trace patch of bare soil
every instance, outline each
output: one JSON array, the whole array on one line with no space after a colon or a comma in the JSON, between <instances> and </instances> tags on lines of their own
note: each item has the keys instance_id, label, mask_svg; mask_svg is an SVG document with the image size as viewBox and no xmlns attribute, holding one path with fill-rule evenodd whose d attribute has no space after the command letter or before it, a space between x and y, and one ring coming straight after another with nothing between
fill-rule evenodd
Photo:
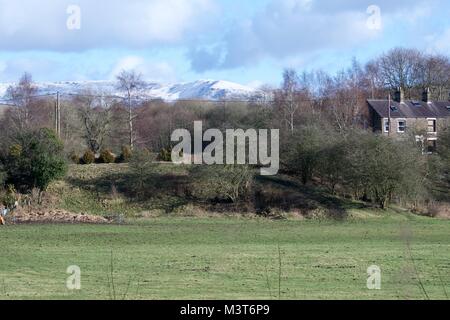
<instances>
[{"instance_id":1,"label":"patch of bare soil","mask_svg":"<svg viewBox=\"0 0 450 320\"><path fill-rule=\"evenodd\" d=\"M76 223L97 224L106 224L111 222L104 217L92 215L84 214L75 214L64 210L46 209L35 209L27 210L23 209L19 209L14 211L11 215L7 217L7 223L14 223L18 224L23 223L71 223L78 224Z\"/></svg>"},{"instance_id":2,"label":"patch of bare soil","mask_svg":"<svg viewBox=\"0 0 450 320\"><path fill-rule=\"evenodd\" d=\"M437 203L439 204L434 204L429 206L427 214L432 217L444 219L450 219L450 205L447 203Z\"/></svg>"}]
</instances>

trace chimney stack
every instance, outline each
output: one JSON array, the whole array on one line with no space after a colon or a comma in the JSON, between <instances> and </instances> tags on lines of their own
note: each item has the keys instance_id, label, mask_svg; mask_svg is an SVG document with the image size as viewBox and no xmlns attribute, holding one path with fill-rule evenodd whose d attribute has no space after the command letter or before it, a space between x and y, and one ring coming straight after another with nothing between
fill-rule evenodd
<instances>
[{"instance_id":1,"label":"chimney stack","mask_svg":"<svg viewBox=\"0 0 450 320\"><path fill-rule=\"evenodd\" d=\"M402 87L400 87L395 93L395 98L394 100L399 103L404 103L405 99L405 96L404 91Z\"/></svg>"},{"instance_id":2,"label":"chimney stack","mask_svg":"<svg viewBox=\"0 0 450 320\"><path fill-rule=\"evenodd\" d=\"M423 97L422 100L427 103L431 102L431 92L430 88L426 88L423 93Z\"/></svg>"}]
</instances>

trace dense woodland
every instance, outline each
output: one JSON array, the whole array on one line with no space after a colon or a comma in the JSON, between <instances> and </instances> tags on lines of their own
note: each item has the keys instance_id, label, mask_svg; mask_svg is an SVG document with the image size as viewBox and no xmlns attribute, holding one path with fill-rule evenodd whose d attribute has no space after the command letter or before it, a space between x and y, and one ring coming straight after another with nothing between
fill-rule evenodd
<instances>
[{"instance_id":1,"label":"dense woodland","mask_svg":"<svg viewBox=\"0 0 450 320\"><path fill-rule=\"evenodd\" d=\"M204 129L215 128L224 130L228 128L280 129L280 138L282 173L298 178L304 185L319 186L333 195L372 203L383 208L393 203L428 214L447 201L450 165L450 130L441 131L437 155L423 155L411 131L405 141L397 141L373 134L369 125L367 99L374 98L387 99L388 95L402 87L408 99L421 99L424 88L430 88L433 100L448 100L450 89L450 57L425 54L412 49L396 48L363 65L354 59L349 68L333 75L323 70L304 72L288 69L283 72L283 81L279 88L261 87L264 94L250 101L187 101L169 102L141 99L140 92L145 80L135 71L123 71L117 78L117 89L123 93L121 99L109 93L89 91L61 97L61 143L53 133L55 97L38 97L31 75L24 73L17 85L8 89L7 98L12 106L5 111L0 121L0 186L12 186L25 192L37 187L45 191L48 180L62 176L65 170L59 160L44 158L33 153L42 150L54 158L59 154L68 162L80 163L107 162L129 162L134 156L133 165L140 169L137 159L142 159L142 149L149 154L158 154L160 160L170 160L171 141L170 136L174 129L185 128L192 130L194 121L202 120ZM238 203L253 191L244 187L231 200ZM40 172L47 166L54 168L44 173ZM34 168L36 162L40 165L39 171ZM252 185L242 180L242 186ZM247 175L241 175L246 179L253 179ZM44 133L41 128L51 129Z\"/></svg>"}]
</instances>

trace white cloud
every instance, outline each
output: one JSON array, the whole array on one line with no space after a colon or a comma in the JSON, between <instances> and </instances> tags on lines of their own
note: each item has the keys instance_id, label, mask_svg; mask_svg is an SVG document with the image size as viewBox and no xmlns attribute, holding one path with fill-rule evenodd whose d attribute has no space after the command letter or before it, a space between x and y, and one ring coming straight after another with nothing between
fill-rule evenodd
<instances>
[{"instance_id":1,"label":"white cloud","mask_svg":"<svg viewBox=\"0 0 450 320\"><path fill-rule=\"evenodd\" d=\"M69 16L66 11L68 6L73 4L73 0L18 0L0 0L0 49L9 50L40 49L62 51L91 49L96 48L125 46L135 48L145 48L158 45L177 44L188 40L190 35L200 31L213 22L218 9L213 0L133 0L129 1L115 0L79 0L75 2L81 9L81 30L68 30L66 24Z\"/></svg>"},{"instance_id":2,"label":"white cloud","mask_svg":"<svg viewBox=\"0 0 450 320\"><path fill-rule=\"evenodd\" d=\"M431 35L427 37L428 47L428 51L431 53L438 53L445 54L449 52L450 50L450 28L444 31L440 34L437 34Z\"/></svg>"},{"instance_id":3,"label":"white cloud","mask_svg":"<svg viewBox=\"0 0 450 320\"><path fill-rule=\"evenodd\" d=\"M222 65L211 65L210 68L232 68L244 65L254 64L264 58L288 59L302 53L312 52L319 49L332 48L336 49L347 48L376 37L379 31L367 29L367 6L361 5L356 9L345 7L339 10L323 10L325 1L309 0L271 0L266 7L258 12L251 19L241 19L228 31L221 44L222 51L216 54L215 62L222 58ZM210 56L206 59L202 59L203 50L194 49L190 53L197 53L190 56L194 68L199 65L198 61L214 60ZM203 70L207 69L203 62L201 66Z\"/></svg>"},{"instance_id":4,"label":"white cloud","mask_svg":"<svg viewBox=\"0 0 450 320\"><path fill-rule=\"evenodd\" d=\"M0 80L10 80L15 79L25 72L29 72L34 73L50 75L53 71L60 67L59 63L51 59L35 58L31 58L19 57L21 58L8 59L0 62Z\"/></svg>"},{"instance_id":5,"label":"white cloud","mask_svg":"<svg viewBox=\"0 0 450 320\"><path fill-rule=\"evenodd\" d=\"M7 63L4 61L0 61L0 74L4 72L5 71L7 67Z\"/></svg>"},{"instance_id":6,"label":"white cloud","mask_svg":"<svg viewBox=\"0 0 450 320\"><path fill-rule=\"evenodd\" d=\"M307 0L271 0L265 7L255 13L253 17L238 19L234 25L216 45L220 50L203 50L197 47L191 48L189 56L192 68L197 71L204 71L214 69L227 69L256 64L265 59L274 59L288 65L312 55L328 50L349 52L355 49L359 49L385 37L390 37L384 26L386 21L389 28L394 32L399 31L400 27L404 27L403 34L415 29L417 21L422 21L431 14L433 6L440 0L400 0L394 1L388 0ZM370 28L367 23L370 15L367 11L368 7L375 4L381 9L382 29ZM400 40L402 34L397 35Z\"/></svg>"},{"instance_id":7,"label":"white cloud","mask_svg":"<svg viewBox=\"0 0 450 320\"><path fill-rule=\"evenodd\" d=\"M110 77L114 77L119 74L122 70L127 70L125 71L141 69L145 63L144 59L142 57L134 56L128 56L119 60L112 71ZM138 71L142 72L142 69Z\"/></svg>"},{"instance_id":8,"label":"white cloud","mask_svg":"<svg viewBox=\"0 0 450 320\"><path fill-rule=\"evenodd\" d=\"M253 80L255 81L252 81L246 84L246 86L251 88L258 89L262 87L262 86L266 84L262 81L258 80Z\"/></svg>"}]
</instances>

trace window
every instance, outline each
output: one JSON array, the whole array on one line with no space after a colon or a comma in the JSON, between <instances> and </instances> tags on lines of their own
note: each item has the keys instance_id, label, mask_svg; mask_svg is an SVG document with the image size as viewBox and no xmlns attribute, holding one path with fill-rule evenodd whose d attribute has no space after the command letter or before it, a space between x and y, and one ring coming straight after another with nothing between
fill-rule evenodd
<instances>
[{"instance_id":1,"label":"window","mask_svg":"<svg viewBox=\"0 0 450 320\"><path fill-rule=\"evenodd\" d=\"M437 146L437 141L435 140L428 140L427 143L427 152L430 154L432 154L436 152Z\"/></svg>"},{"instance_id":2,"label":"window","mask_svg":"<svg viewBox=\"0 0 450 320\"><path fill-rule=\"evenodd\" d=\"M398 132L400 133L404 133L406 130L406 120L398 120Z\"/></svg>"},{"instance_id":3,"label":"window","mask_svg":"<svg viewBox=\"0 0 450 320\"><path fill-rule=\"evenodd\" d=\"M384 132L386 133L390 132L390 123L389 119L384 119L384 126L383 124Z\"/></svg>"},{"instance_id":4,"label":"window","mask_svg":"<svg viewBox=\"0 0 450 320\"><path fill-rule=\"evenodd\" d=\"M428 130L427 128L428 133L436 133L437 131L437 120L435 119L428 119Z\"/></svg>"}]
</instances>

